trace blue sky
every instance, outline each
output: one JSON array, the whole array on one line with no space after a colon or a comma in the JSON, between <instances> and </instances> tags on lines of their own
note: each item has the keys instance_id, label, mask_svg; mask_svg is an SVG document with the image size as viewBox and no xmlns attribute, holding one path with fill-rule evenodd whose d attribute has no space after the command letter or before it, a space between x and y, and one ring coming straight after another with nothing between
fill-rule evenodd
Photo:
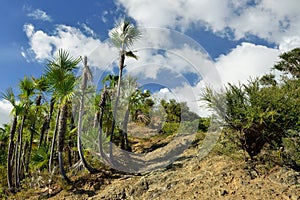
<instances>
[{"instance_id":1,"label":"blue sky","mask_svg":"<svg viewBox=\"0 0 300 200\"><path fill-rule=\"evenodd\" d=\"M275 62L279 54L300 46L300 4L298 0L287 0L283 2L278 0L221 0L203 0L199 1L189 0L92 0L88 1L76 0L66 2L57 0L45 1L7 1L1 0L0 17L1 32L0 43L0 92L4 91L9 87L17 88L18 81L25 76L39 76L43 71L47 59L51 58L59 48L65 48L74 57L86 55L90 58L91 65L109 71L110 63L117 57L117 52L107 44L108 33L113 28L116 21L125 16L130 18L145 32L144 41L133 48L138 49L139 61L129 60L127 72L140 78L142 83L148 86L150 82L161 86L156 92L157 97L168 98L175 96L180 100L187 101L191 108L199 107L196 101L199 97L199 92L205 84L220 84L244 82L250 77L257 76L267 73ZM0 124L5 123L9 120L8 114L11 108L8 103L0 99ZM157 49L163 49L168 51L161 54ZM165 82L159 83L157 81L165 78ZM218 83L209 82L216 79ZM211 58L207 58L206 51ZM192 45L197 42L197 47Z\"/></svg>"}]
</instances>

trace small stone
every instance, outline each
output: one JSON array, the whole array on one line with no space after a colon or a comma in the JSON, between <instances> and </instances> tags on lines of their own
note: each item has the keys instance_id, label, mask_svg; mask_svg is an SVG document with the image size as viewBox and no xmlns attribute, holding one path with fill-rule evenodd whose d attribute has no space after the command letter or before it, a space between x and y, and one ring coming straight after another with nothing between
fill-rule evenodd
<instances>
[{"instance_id":1,"label":"small stone","mask_svg":"<svg viewBox=\"0 0 300 200\"><path fill-rule=\"evenodd\" d=\"M222 196L224 196L228 194L229 194L227 190L221 190L219 194Z\"/></svg>"}]
</instances>

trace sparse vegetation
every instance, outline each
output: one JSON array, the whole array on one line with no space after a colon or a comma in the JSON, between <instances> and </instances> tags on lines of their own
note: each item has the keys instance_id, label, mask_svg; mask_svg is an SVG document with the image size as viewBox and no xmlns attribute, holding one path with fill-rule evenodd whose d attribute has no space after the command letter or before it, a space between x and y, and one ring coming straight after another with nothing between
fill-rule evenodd
<instances>
[{"instance_id":1,"label":"sparse vegetation","mask_svg":"<svg viewBox=\"0 0 300 200\"><path fill-rule=\"evenodd\" d=\"M209 88L204 92L203 98L208 104L223 120L225 126L233 130L232 134L236 134L239 141L239 145L247 152L251 160L259 160L263 162L277 162L277 159L262 159L260 156L269 157L265 155L266 151L272 152L268 156L274 158L273 152L277 152L279 156L282 160L281 164L291 166L295 169L299 169L299 165L297 162L299 154L296 149L299 144L297 137L299 133L300 115L300 80L298 75L300 63L300 54L298 49L280 55L281 61L275 65L275 69L285 72L277 82L274 75L266 75L260 78L250 80L248 84L233 85L229 84L226 88L225 92L218 93Z\"/></svg>"}]
</instances>

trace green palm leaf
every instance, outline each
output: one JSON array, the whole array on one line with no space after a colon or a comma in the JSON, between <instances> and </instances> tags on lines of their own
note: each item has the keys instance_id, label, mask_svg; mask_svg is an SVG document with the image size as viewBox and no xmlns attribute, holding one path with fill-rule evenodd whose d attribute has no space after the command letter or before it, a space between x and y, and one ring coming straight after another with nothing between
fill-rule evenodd
<instances>
[{"instance_id":1,"label":"green palm leaf","mask_svg":"<svg viewBox=\"0 0 300 200\"><path fill-rule=\"evenodd\" d=\"M112 41L116 47L123 49L127 48L133 45L134 41L140 38L141 38L141 32L136 28L135 28L133 24L131 24L129 20L125 19L124 20L116 24L114 29L109 33L109 35Z\"/></svg>"}]
</instances>

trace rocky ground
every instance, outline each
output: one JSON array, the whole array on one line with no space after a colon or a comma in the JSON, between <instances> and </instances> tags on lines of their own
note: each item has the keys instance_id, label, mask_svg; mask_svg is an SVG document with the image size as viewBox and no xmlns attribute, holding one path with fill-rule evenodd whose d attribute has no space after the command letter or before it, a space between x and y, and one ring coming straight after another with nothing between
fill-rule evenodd
<instances>
[{"instance_id":1,"label":"rocky ground","mask_svg":"<svg viewBox=\"0 0 300 200\"><path fill-rule=\"evenodd\" d=\"M131 175L131 174L117 173L107 169L98 174L92 175L85 173L74 180L74 186L67 186L57 185L50 188L45 187L33 190L30 193L14 196L15 199L64 199L68 200L83 199L109 199L113 200L120 199L133 199L131 200L150 199L172 200L181 199L252 199L283 199L300 200L300 173L284 167L276 166L266 173L263 166L258 166L254 169L249 167L249 164L244 161L243 155L227 156L217 153L212 153L201 159L197 156L199 150L196 144L183 152L183 154L172 164L148 173Z\"/></svg>"}]
</instances>

